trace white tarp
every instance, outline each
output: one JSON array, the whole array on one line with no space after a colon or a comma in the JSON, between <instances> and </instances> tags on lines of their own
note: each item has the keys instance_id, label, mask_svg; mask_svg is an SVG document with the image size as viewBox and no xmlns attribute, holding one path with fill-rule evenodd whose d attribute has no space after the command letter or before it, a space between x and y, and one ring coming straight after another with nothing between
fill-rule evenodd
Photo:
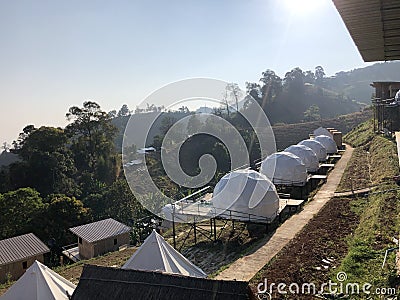
<instances>
[{"instance_id":1,"label":"white tarp","mask_svg":"<svg viewBox=\"0 0 400 300\"><path fill-rule=\"evenodd\" d=\"M148 271L159 271L172 274L178 274L187 276L204 278L208 275L199 268L193 264L164 240L154 229L152 233L151 233L140 247L122 267L122 269L128 269Z\"/></svg>"},{"instance_id":2,"label":"white tarp","mask_svg":"<svg viewBox=\"0 0 400 300\"><path fill-rule=\"evenodd\" d=\"M310 148L304 145L292 145L284 150L285 152L289 152L299 157L305 165L306 167L307 172L315 172L318 170L319 166L319 162L317 157L314 151Z\"/></svg>"},{"instance_id":3,"label":"white tarp","mask_svg":"<svg viewBox=\"0 0 400 300\"><path fill-rule=\"evenodd\" d=\"M326 147L327 154L333 154L337 152L338 151L336 143L330 136L322 135L320 135L315 137L315 140L319 142L324 145L325 149Z\"/></svg>"},{"instance_id":4,"label":"white tarp","mask_svg":"<svg viewBox=\"0 0 400 300\"><path fill-rule=\"evenodd\" d=\"M1 300L68 300L67 291L70 296L75 291L76 286L58 274L36 260L26 271L8 290L4 295L0 297Z\"/></svg>"},{"instance_id":5,"label":"white tarp","mask_svg":"<svg viewBox=\"0 0 400 300\"><path fill-rule=\"evenodd\" d=\"M322 162L326 161L327 156L327 152L325 147L319 142L315 140L307 139L308 140L304 140L298 143L300 145L304 145L312 149L315 153L319 161Z\"/></svg>"},{"instance_id":6,"label":"white tarp","mask_svg":"<svg viewBox=\"0 0 400 300\"><path fill-rule=\"evenodd\" d=\"M272 219L275 218L279 210L279 198L274 185L267 177L253 170L239 170L231 172L222 177L214 189L212 201L213 207L217 208L218 212L227 211L224 215L233 214L235 219L243 220L256 219L260 217Z\"/></svg>"},{"instance_id":7,"label":"white tarp","mask_svg":"<svg viewBox=\"0 0 400 300\"><path fill-rule=\"evenodd\" d=\"M321 127L320 127L313 131L314 136L325 135L330 137L333 138L333 136L331 132L325 128Z\"/></svg>"},{"instance_id":8,"label":"white tarp","mask_svg":"<svg viewBox=\"0 0 400 300\"><path fill-rule=\"evenodd\" d=\"M260 168L260 172L268 177L275 184L292 185L296 185L300 186L304 185L307 181L307 176L308 178L306 167L299 157L289 152L277 152L267 157L262 163Z\"/></svg>"}]
</instances>

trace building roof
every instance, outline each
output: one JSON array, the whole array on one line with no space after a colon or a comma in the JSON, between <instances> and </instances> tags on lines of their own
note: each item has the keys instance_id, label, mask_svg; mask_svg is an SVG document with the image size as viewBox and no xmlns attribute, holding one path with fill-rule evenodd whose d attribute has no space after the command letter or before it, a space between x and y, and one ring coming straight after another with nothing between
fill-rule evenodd
<instances>
[{"instance_id":1,"label":"building roof","mask_svg":"<svg viewBox=\"0 0 400 300\"><path fill-rule=\"evenodd\" d=\"M400 6L398 0L333 0L333 1L345 24L362 57L366 62L379 61L400 60L400 36L399 32L400 24Z\"/></svg>"},{"instance_id":2,"label":"building roof","mask_svg":"<svg viewBox=\"0 0 400 300\"><path fill-rule=\"evenodd\" d=\"M1 300L16 300L20 299L41 300L68 300L68 294L71 296L76 286L58 274L36 260L17 281L9 288L5 294L1 296Z\"/></svg>"},{"instance_id":3,"label":"building roof","mask_svg":"<svg viewBox=\"0 0 400 300\"><path fill-rule=\"evenodd\" d=\"M197 267L165 241L163 237L154 230L146 239L139 249L137 249L130 259L123 265L122 269L128 269L150 271L159 271L174 274L179 274L189 276L205 278L207 274Z\"/></svg>"},{"instance_id":4,"label":"building roof","mask_svg":"<svg viewBox=\"0 0 400 300\"><path fill-rule=\"evenodd\" d=\"M131 228L111 218L103 220L83 225L71 228L70 227L70 231L79 237L90 243L93 242L103 240L108 238L113 237L129 232Z\"/></svg>"},{"instance_id":5,"label":"building roof","mask_svg":"<svg viewBox=\"0 0 400 300\"><path fill-rule=\"evenodd\" d=\"M32 233L22 235L6 239L0 241L0 265L2 265L26 259L27 258L46 253L50 251L48 247L38 238Z\"/></svg>"},{"instance_id":6,"label":"building roof","mask_svg":"<svg viewBox=\"0 0 400 300\"><path fill-rule=\"evenodd\" d=\"M103 300L124 299L145 299L154 300L158 299L169 300L199 300L210 299L221 300L225 299L238 300L249 299L249 293L248 283L243 281L226 281L192 277L154 272L121 269L89 265L85 265L82 272L79 283L72 296L72 300L89 299Z\"/></svg>"}]
</instances>

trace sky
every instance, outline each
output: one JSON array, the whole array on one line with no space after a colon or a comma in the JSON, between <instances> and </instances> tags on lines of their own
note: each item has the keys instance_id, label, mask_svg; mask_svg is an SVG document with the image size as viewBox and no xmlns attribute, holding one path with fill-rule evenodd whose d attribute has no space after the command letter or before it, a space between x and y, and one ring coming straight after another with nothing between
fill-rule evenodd
<instances>
[{"instance_id":1,"label":"sky","mask_svg":"<svg viewBox=\"0 0 400 300\"><path fill-rule=\"evenodd\" d=\"M22 0L14 1L0 0L0 100L0 143L13 141L26 125L66 126L67 122L65 115L69 108L90 99L100 104L104 111L117 110L125 103L132 110L152 92L173 81L196 77L209 77L237 83L244 88L246 82L257 82L263 70L271 69L281 76L297 66L305 70L314 70L315 66L321 65L329 77L337 72L367 66L363 61L331 0L174 0L130 1L74 0Z\"/></svg>"}]
</instances>

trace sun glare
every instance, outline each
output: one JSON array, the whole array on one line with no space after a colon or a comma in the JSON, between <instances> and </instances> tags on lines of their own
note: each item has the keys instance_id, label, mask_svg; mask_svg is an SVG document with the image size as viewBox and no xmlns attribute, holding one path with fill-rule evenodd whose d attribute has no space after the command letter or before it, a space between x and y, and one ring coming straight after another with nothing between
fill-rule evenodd
<instances>
[{"instance_id":1,"label":"sun glare","mask_svg":"<svg viewBox=\"0 0 400 300\"><path fill-rule=\"evenodd\" d=\"M282 0L282 1L286 7L286 8L291 14L296 15L307 15L316 11L327 1L325 0Z\"/></svg>"}]
</instances>

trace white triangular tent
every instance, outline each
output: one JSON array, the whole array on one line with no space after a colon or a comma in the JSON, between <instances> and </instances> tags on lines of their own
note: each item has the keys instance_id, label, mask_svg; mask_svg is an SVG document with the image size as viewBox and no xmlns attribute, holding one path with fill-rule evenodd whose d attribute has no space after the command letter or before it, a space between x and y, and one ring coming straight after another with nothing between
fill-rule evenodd
<instances>
[{"instance_id":1,"label":"white triangular tent","mask_svg":"<svg viewBox=\"0 0 400 300\"><path fill-rule=\"evenodd\" d=\"M260 172L270 179L274 184L290 185L294 185L303 186L307 181L307 172L306 167L299 157L289 152L278 152L272 154L265 159L262 163L260 168Z\"/></svg>"},{"instance_id":2,"label":"white triangular tent","mask_svg":"<svg viewBox=\"0 0 400 300\"><path fill-rule=\"evenodd\" d=\"M187 276L205 278L207 274L197 267L165 241L162 236L158 234L154 229L153 232L149 235L141 246L122 267L122 269L127 269L147 271L159 271L167 273L184 275Z\"/></svg>"},{"instance_id":3,"label":"white triangular tent","mask_svg":"<svg viewBox=\"0 0 400 300\"><path fill-rule=\"evenodd\" d=\"M279 210L279 198L275 186L267 177L260 173L255 171L246 169L247 170L237 170L229 173L222 177L215 187L213 193L212 203L217 212L223 217L227 217L231 216L236 219L242 220L247 220L259 217L274 219L277 215Z\"/></svg>"},{"instance_id":4,"label":"white triangular tent","mask_svg":"<svg viewBox=\"0 0 400 300\"><path fill-rule=\"evenodd\" d=\"M324 145L328 154L333 154L337 152L338 151L336 143L330 136L322 135L320 135L315 137L315 140L319 142Z\"/></svg>"},{"instance_id":5,"label":"white triangular tent","mask_svg":"<svg viewBox=\"0 0 400 300\"><path fill-rule=\"evenodd\" d=\"M299 157L305 165L307 170L307 172L315 172L318 170L319 166L319 162L317 157L314 151L310 148L304 145L292 145L284 150L285 152L289 152Z\"/></svg>"},{"instance_id":6,"label":"white triangular tent","mask_svg":"<svg viewBox=\"0 0 400 300\"><path fill-rule=\"evenodd\" d=\"M68 299L67 292L70 296L75 291L76 286L67 280L38 261L35 261L26 271L8 290L4 295L0 297L1 300L61 300Z\"/></svg>"},{"instance_id":7,"label":"white triangular tent","mask_svg":"<svg viewBox=\"0 0 400 300\"><path fill-rule=\"evenodd\" d=\"M310 139L306 139L298 143L300 145L304 145L312 149L315 153L319 161L322 162L326 161L327 156L327 152L325 147L319 142L315 140Z\"/></svg>"},{"instance_id":8,"label":"white triangular tent","mask_svg":"<svg viewBox=\"0 0 400 300\"><path fill-rule=\"evenodd\" d=\"M313 131L314 136L325 135L330 137L333 138L333 136L331 132L325 128L321 127L320 127Z\"/></svg>"}]
</instances>

